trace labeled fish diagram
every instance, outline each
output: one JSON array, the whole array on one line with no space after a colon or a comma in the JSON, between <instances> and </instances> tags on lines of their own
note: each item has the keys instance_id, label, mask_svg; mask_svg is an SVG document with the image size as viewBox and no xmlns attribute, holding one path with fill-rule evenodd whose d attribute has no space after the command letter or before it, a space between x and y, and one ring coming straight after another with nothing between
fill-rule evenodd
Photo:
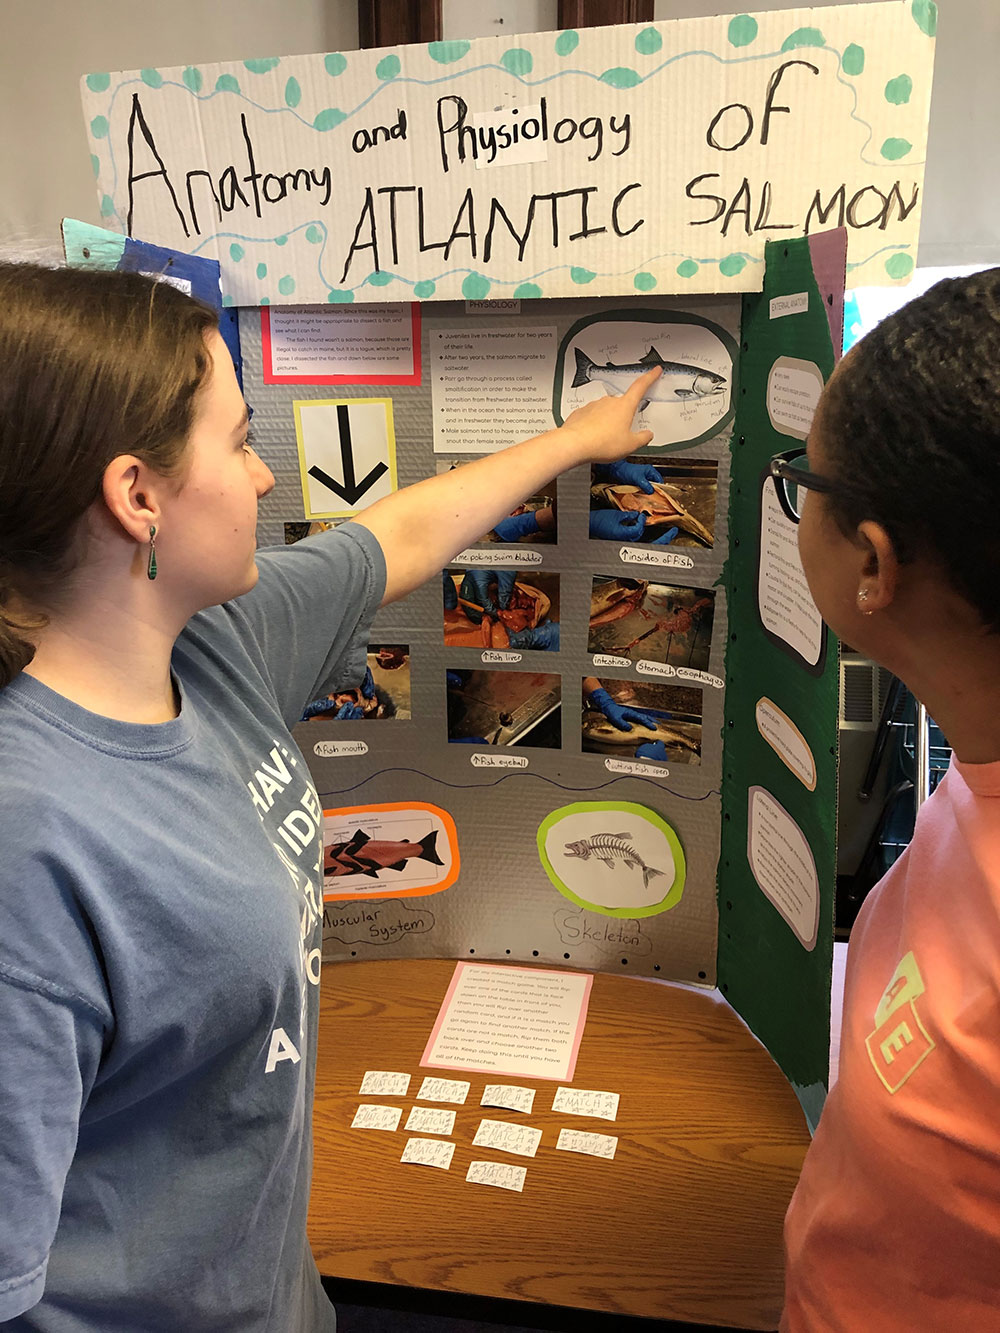
<instances>
[{"instance_id":1,"label":"labeled fish diagram","mask_svg":"<svg viewBox=\"0 0 1000 1333\"><path fill-rule=\"evenodd\" d=\"M662 370L640 407L637 427L653 430L652 448L669 449L695 445L717 433L733 418L733 368L737 345L727 331L707 321L679 312L627 312L603 314L577 322L568 332L561 345L557 360L552 409L559 424L576 408L603 395L621 395L638 376L657 366Z\"/></svg>"}]
</instances>

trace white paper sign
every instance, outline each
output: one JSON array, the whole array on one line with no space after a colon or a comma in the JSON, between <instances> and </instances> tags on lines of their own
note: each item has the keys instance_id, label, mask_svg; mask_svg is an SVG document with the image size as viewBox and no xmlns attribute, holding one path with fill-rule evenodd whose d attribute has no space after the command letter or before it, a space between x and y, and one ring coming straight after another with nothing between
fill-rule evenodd
<instances>
[{"instance_id":1,"label":"white paper sign","mask_svg":"<svg viewBox=\"0 0 1000 1333\"><path fill-rule=\"evenodd\" d=\"M759 733L809 791L815 790L817 778L814 756L802 733L783 710L764 696L756 702L755 717Z\"/></svg>"},{"instance_id":2,"label":"white paper sign","mask_svg":"<svg viewBox=\"0 0 1000 1333\"><path fill-rule=\"evenodd\" d=\"M753 290L760 288L765 240L847 226L851 281L864 286L903 279L912 268L919 226L933 53L933 5L889 0L879 3L519 34L347 52L198 63L117 73L92 72L81 83L101 214L109 226L156 244L220 260L225 301L244 306L394 301Z\"/></svg>"},{"instance_id":3,"label":"white paper sign","mask_svg":"<svg viewBox=\"0 0 1000 1333\"><path fill-rule=\"evenodd\" d=\"M593 977L588 974L507 966L497 966L459 962L421 1061L425 1065L460 1068L504 1075L557 1079L572 1077L582 1033Z\"/></svg>"},{"instance_id":4,"label":"white paper sign","mask_svg":"<svg viewBox=\"0 0 1000 1333\"><path fill-rule=\"evenodd\" d=\"M772 795L761 787L751 787L749 793L748 855L752 871L759 886L807 950L815 948L818 931L820 894L818 877L812 852L802 831L788 813Z\"/></svg>"},{"instance_id":5,"label":"white paper sign","mask_svg":"<svg viewBox=\"0 0 1000 1333\"><path fill-rule=\"evenodd\" d=\"M334 517L353 514L396 490L395 441L391 399L354 399L350 400L302 400L293 403L305 516L310 519Z\"/></svg>"},{"instance_id":6,"label":"white paper sign","mask_svg":"<svg viewBox=\"0 0 1000 1333\"><path fill-rule=\"evenodd\" d=\"M767 410L772 424L778 432L803 441L807 438L819 398L824 386L823 374L814 363L782 355L775 361L769 373L766 395Z\"/></svg>"},{"instance_id":7,"label":"white paper sign","mask_svg":"<svg viewBox=\"0 0 1000 1333\"><path fill-rule=\"evenodd\" d=\"M552 370L556 349L556 328L527 327L512 329L432 330L429 335L435 453L474 454L490 453L552 429Z\"/></svg>"},{"instance_id":8,"label":"white paper sign","mask_svg":"<svg viewBox=\"0 0 1000 1333\"><path fill-rule=\"evenodd\" d=\"M761 530L758 584L758 609L764 627L791 647L811 667L819 662L823 644L823 622L809 591L798 550L797 527L782 510L770 478L764 478L761 500Z\"/></svg>"},{"instance_id":9,"label":"white paper sign","mask_svg":"<svg viewBox=\"0 0 1000 1333\"><path fill-rule=\"evenodd\" d=\"M382 307L353 311L340 307L267 306L261 311L263 383L327 383L420 384L419 319L407 304Z\"/></svg>"}]
</instances>

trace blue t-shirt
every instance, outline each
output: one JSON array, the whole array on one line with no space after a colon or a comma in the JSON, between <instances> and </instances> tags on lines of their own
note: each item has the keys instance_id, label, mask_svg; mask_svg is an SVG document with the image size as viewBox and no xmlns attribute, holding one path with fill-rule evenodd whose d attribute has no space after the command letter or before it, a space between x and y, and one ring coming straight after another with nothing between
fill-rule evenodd
<instances>
[{"instance_id":1,"label":"blue t-shirt","mask_svg":"<svg viewBox=\"0 0 1000 1333\"><path fill-rule=\"evenodd\" d=\"M307 701L334 688L359 684L365 669L368 629L386 585L382 551L368 530L352 524L294 546L259 555L260 582L245 598L195 615L174 647L173 670L182 703L178 718L159 725L126 724L90 713L22 673L0 695L0 1327L61 1333L328 1333L336 1324L306 1242L322 923L322 816L313 782L289 732Z\"/></svg>"}]
</instances>

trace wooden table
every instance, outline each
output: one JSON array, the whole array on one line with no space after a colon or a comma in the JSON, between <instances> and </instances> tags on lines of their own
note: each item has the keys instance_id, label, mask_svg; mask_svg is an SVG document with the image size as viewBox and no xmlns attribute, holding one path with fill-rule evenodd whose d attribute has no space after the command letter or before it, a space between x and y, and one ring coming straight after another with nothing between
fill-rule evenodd
<instances>
[{"instance_id":1,"label":"wooden table","mask_svg":"<svg viewBox=\"0 0 1000 1333\"><path fill-rule=\"evenodd\" d=\"M615 1124L551 1113L555 1082L420 1069L419 1061L456 963L444 959L331 964L323 968L310 1237L320 1271L324 1276L650 1317L756 1329L775 1329L782 1299L782 1220L810 1138L797 1099L778 1068L725 1002L717 996L659 982L596 974L573 1085L622 1094ZM468 1079L473 1086L454 1123L456 1150L450 1171L400 1163L406 1118L424 1074ZM528 1122L544 1132L536 1158L525 1159L471 1147L481 1117ZM527 1166L523 1194L473 1185L464 1180L468 1162L486 1157ZM553 1150L558 1127L566 1125L619 1136L617 1155L612 1161ZM495 1080L537 1087L532 1115L480 1107L482 1088ZM351 1130L351 1118L361 1100L390 1101L405 1108L396 1133ZM400 1070L413 1075L406 1099L360 1098L358 1090L367 1069Z\"/></svg>"}]
</instances>

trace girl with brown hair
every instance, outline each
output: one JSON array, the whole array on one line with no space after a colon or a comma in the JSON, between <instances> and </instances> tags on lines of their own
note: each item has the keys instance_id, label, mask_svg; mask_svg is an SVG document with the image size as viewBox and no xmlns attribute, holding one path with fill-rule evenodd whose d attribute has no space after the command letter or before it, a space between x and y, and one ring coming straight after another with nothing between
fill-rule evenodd
<instances>
[{"instance_id":1,"label":"girl with brown hair","mask_svg":"<svg viewBox=\"0 0 1000 1333\"><path fill-rule=\"evenodd\" d=\"M336 1327L305 1239L321 934L322 812L304 760L289 733L307 701L363 679L370 622L379 605L403 597L565 467L628 455L651 438L631 428L649 374L625 394L575 412L560 429L391 496L334 531L257 555L256 507L274 480L248 441L246 408L212 314L168 285L132 276L0 264L0 1218L0 1319L7 1328L65 1333L300 1332Z\"/></svg>"}]
</instances>

